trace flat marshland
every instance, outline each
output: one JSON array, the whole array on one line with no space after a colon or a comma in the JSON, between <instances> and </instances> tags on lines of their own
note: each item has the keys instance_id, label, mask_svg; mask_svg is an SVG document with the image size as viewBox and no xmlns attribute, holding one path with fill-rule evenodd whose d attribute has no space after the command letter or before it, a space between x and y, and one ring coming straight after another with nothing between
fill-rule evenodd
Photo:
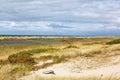
<instances>
[{"instance_id":1,"label":"flat marshland","mask_svg":"<svg viewBox=\"0 0 120 80\"><path fill-rule=\"evenodd\" d=\"M0 80L120 80L120 69L118 68L120 64L120 37L68 37L62 36L64 37L58 36L60 37L54 36L27 36L13 37L5 36L1 36L0 39L1 44L0 45ZM48 71L48 73L50 69L51 70L55 73L53 74L44 74L45 72L43 71ZM112 70L109 69L114 69Z\"/></svg>"}]
</instances>

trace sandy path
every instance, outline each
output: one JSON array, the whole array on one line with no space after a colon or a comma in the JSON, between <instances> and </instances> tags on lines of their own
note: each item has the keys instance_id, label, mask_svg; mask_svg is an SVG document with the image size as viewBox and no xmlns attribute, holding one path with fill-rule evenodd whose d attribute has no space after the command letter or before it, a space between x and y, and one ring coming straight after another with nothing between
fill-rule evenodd
<instances>
[{"instance_id":1,"label":"sandy path","mask_svg":"<svg viewBox=\"0 0 120 80\"><path fill-rule=\"evenodd\" d=\"M29 79L27 80L32 79L34 80L36 76L49 77L88 77L92 76L101 77L102 74L102 77L120 77L120 64L115 65L113 66L103 67L95 69L83 70L71 70L70 65L70 63L59 63L61 64L56 64L45 69L43 69L36 71L31 72L31 75L29 75L23 78L26 80ZM43 74L44 71L50 71L48 70L52 70L56 73L54 74Z\"/></svg>"},{"instance_id":2,"label":"sandy path","mask_svg":"<svg viewBox=\"0 0 120 80\"><path fill-rule=\"evenodd\" d=\"M64 64L56 64L58 65L54 65L50 67L49 67L46 69L42 69L35 72L34 71L34 75L48 76L52 76L65 77L74 77L89 76L102 76L100 75L107 76L115 76L119 77L120 75L120 64L112 66L99 68L95 69L85 70L80 70L82 71L77 70L71 71L70 68L67 68L69 67ZM44 70L45 72L46 70L50 71L48 70L52 70L55 72L55 76L54 74L43 74Z\"/></svg>"}]
</instances>

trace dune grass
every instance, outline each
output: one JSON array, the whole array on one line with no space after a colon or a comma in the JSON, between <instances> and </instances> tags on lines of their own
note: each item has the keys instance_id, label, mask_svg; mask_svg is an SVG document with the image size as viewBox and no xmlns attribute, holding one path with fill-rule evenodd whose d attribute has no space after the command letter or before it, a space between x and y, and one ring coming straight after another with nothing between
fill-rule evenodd
<instances>
[{"instance_id":1,"label":"dune grass","mask_svg":"<svg viewBox=\"0 0 120 80\"><path fill-rule=\"evenodd\" d=\"M77 57L91 57L93 58L97 56L97 55L101 55L108 56L110 52L115 51L120 51L120 44L108 45L105 44L108 42L116 39L116 37L102 37L63 37L48 37L50 38L43 37L42 39L59 39L63 40L61 42L49 43L32 43L6 44L0 44L0 79L3 80L14 80L14 78L16 79L19 77L24 76L24 73L41 68L43 68L53 64L69 61L69 59L73 59ZM39 80L77 80L98 80L98 78L97 78L91 77L93 78L78 78L80 79L74 78L46 78L40 78L36 80ZM20 40L37 39L41 39L40 37L0 37L1 40ZM48 60L53 60L53 63L51 64L46 64L41 66L33 67L33 65L38 62L41 61L45 61ZM107 80L109 78L104 78L106 79L101 79L103 80ZM110 80L118 80L114 78ZM34 64L30 64L33 63L35 63ZM117 55L119 55L118 53ZM16 64L13 64L14 63ZM3 72L5 73L2 73Z\"/></svg>"}]
</instances>

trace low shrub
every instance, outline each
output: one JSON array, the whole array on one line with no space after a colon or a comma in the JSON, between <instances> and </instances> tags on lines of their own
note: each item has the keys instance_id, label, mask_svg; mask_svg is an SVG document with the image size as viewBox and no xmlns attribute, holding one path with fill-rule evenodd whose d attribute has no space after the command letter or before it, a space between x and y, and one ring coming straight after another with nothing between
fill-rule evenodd
<instances>
[{"instance_id":1,"label":"low shrub","mask_svg":"<svg viewBox=\"0 0 120 80\"><path fill-rule=\"evenodd\" d=\"M33 63L31 64L35 63L34 59L31 57L32 55L44 52L47 52L52 53L57 51L59 49L52 48L49 48L45 49L35 49L26 51L20 52L16 54L10 55L8 58L9 62L13 64L16 63L25 63L26 65L26 63L30 64ZM48 58L49 58L49 57L48 56Z\"/></svg>"},{"instance_id":2,"label":"low shrub","mask_svg":"<svg viewBox=\"0 0 120 80\"><path fill-rule=\"evenodd\" d=\"M110 41L105 44L111 45L114 44L120 44L120 39L117 39Z\"/></svg>"},{"instance_id":3,"label":"low shrub","mask_svg":"<svg viewBox=\"0 0 120 80\"><path fill-rule=\"evenodd\" d=\"M30 53L20 52L21 53L14 54L9 56L8 58L9 62L13 64L17 63L26 64L31 64L35 63L34 59L32 58Z\"/></svg>"}]
</instances>

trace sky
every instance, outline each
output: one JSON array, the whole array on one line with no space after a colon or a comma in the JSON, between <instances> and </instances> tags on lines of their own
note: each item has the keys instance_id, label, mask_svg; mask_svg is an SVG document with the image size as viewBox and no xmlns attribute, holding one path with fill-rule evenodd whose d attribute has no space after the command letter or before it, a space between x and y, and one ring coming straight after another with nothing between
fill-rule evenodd
<instances>
[{"instance_id":1,"label":"sky","mask_svg":"<svg viewBox=\"0 0 120 80\"><path fill-rule=\"evenodd\" d=\"M0 0L0 35L90 35L109 36L120 35L120 0Z\"/></svg>"}]
</instances>

